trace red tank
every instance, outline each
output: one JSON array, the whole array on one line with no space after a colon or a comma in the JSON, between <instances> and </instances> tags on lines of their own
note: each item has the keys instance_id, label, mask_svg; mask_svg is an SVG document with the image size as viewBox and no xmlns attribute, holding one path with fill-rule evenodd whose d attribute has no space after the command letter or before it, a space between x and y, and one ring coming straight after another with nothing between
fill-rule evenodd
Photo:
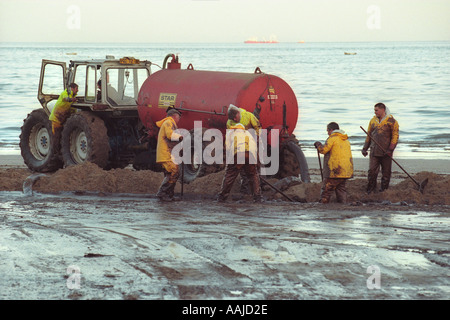
<instances>
[{"instance_id":1,"label":"red tank","mask_svg":"<svg viewBox=\"0 0 450 320\"><path fill-rule=\"evenodd\" d=\"M251 112L259 113L259 118L263 129L277 128L282 130L285 120L285 126L289 135L293 132L296 126L298 117L298 105L296 97L290 86L283 80L276 76L263 73L257 68L254 73L242 73L194 70L192 65L182 70L177 58L173 56L171 62L168 67L154 73L144 82L139 92L138 105L138 112L144 126L150 129L154 127L154 123L166 117L166 109L171 106L181 110L183 115L177 127L189 130L194 129L194 121L202 121L203 128L216 128L222 130L226 128L228 106L232 104Z\"/></svg>"}]
</instances>

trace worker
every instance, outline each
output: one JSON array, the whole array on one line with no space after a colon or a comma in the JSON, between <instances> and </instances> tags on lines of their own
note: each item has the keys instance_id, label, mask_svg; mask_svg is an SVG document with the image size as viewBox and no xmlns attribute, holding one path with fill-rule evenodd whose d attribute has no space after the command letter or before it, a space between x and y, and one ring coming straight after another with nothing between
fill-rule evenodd
<instances>
[{"instance_id":1,"label":"worker","mask_svg":"<svg viewBox=\"0 0 450 320\"><path fill-rule=\"evenodd\" d=\"M350 144L348 140L348 135L342 130L341 130L336 122L332 122L327 125L328 137L324 145L317 141L313 144L321 154L324 154L324 171L323 173L324 181L321 194L321 203L329 203L333 190L335 192L338 203L347 203L346 181L353 176L353 162Z\"/></svg>"},{"instance_id":2,"label":"worker","mask_svg":"<svg viewBox=\"0 0 450 320\"><path fill-rule=\"evenodd\" d=\"M136 105L136 101L133 97L125 96L125 88L120 94L118 91L110 82L109 77L110 73L108 70L106 74L107 86L106 84L107 99L113 106L124 105ZM111 74L115 75L115 72L111 71ZM114 71L116 70L115 68Z\"/></svg>"},{"instance_id":3,"label":"worker","mask_svg":"<svg viewBox=\"0 0 450 320\"><path fill-rule=\"evenodd\" d=\"M102 80L100 80L102 79L98 80L97 85L97 102L101 102L102 96L101 90L102 90L101 84Z\"/></svg>"},{"instance_id":4,"label":"worker","mask_svg":"<svg viewBox=\"0 0 450 320\"><path fill-rule=\"evenodd\" d=\"M167 113L167 117L157 122L156 125L160 128L158 135L157 145L156 162L162 165L164 172L164 179L157 193L157 197L161 200L166 201L170 201L174 200L174 189L179 176L179 166L174 162L174 158L171 151L176 143L175 141L183 141L183 136L175 132L174 131L178 128L177 125L181 117L181 112L173 108L170 108Z\"/></svg>"},{"instance_id":5,"label":"worker","mask_svg":"<svg viewBox=\"0 0 450 320\"><path fill-rule=\"evenodd\" d=\"M238 123L240 123L244 126L245 130L254 129L258 140L260 135L261 125L259 120L253 113L249 112L242 108L238 108L238 107L230 103L228 110L228 120L225 128L229 129ZM242 170L241 173L241 177L240 181L241 185L241 193L250 193L249 187L249 183L245 174Z\"/></svg>"},{"instance_id":6,"label":"worker","mask_svg":"<svg viewBox=\"0 0 450 320\"><path fill-rule=\"evenodd\" d=\"M225 174L222 183L221 191L219 192L217 200L220 202L224 202L228 197L235 180L239 173L244 174L249 182L252 194L255 202L261 202L262 200L257 161L257 147L256 142L252 135L246 130L243 124L239 123L231 126L227 133L225 143L227 155L227 159L233 159L226 165Z\"/></svg>"},{"instance_id":7,"label":"worker","mask_svg":"<svg viewBox=\"0 0 450 320\"><path fill-rule=\"evenodd\" d=\"M67 119L71 114L76 112L76 109L72 107L72 104L77 101L76 96L78 92L78 85L75 83L71 83L68 88L63 91L60 95L50 114L49 119L52 123L52 130L53 136L52 143L56 154L58 152L59 148L60 139L63 125Z\"/></svg>"},{"instance_id":8,"label":"worker","mask_svg":"<svg viewBox=\"0 0 450 320\"><path fill-rule=\"evenodd\" d=\"M380 193L381 192L388 189L391 177L392 159L392 155L397 145L399 137L399 125L392 115L387 107L382 103L377 103L374 107L374 117L370 120L367 132L368 132L362 151L364 158L368 155L367 151L370 146L370 157L368 175L367 193L369 194L377 189L377 180L380 167L382 172Z\"/></svg>"},{"instance_id":9,"label":"worker","mask_svg":"<svg viewBox=\"0 0 450 320\"><path fill-rule=\"evenodd\" d=\"M258 137L260 135L261 125L258 119L253 113L249 112L242 108L238 108L238 107L230 103L228 110L228 114L227 129L236 124L240 123L244 125L245 130L254 129Z\"/></svg>"}]
</instances>

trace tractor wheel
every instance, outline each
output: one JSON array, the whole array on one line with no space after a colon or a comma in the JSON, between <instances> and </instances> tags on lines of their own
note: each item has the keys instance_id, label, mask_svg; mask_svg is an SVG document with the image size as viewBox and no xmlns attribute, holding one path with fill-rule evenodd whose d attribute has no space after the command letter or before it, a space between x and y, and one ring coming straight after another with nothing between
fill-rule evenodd
<instances>
[{"instance_id":1,"label":"tractor wheel","mask_svg":"<svg viewBox=\"0 0 450 320\"><path fill-rule=\"evenodd\" d=\"M62 157L65 166L77 165L86 162L93 162L101 168L105 168L108 164L109 153L110 149L109 141L107 133L107 129L102 119L88 111L82 111L71 116L66 122L62 131L61 146Z\"/></svg>"},{"instance_id":2,"label":"tractor wheel","mask_svg":"<svg viewBox=\"0 0 450 320\"><path fill-rule=\"evenodd\" d=\"M303 152L298 144L293 141L288 141L281 150L280 161L280 169L278 173L278 178L282 179L289 176L300 176L303 182L310 182L310 179L307 162Z\"/></svg>"},{"instance_id":3,"label":"tractor wheel","mask_svg":"<svg viewBox=\"0 0 450 320\"><path fill-rule=\"evenodd\" d=\"M38 109L31 112L24 121L24 123L21 129L20 142L21 154L24 160L24 162L30 170L37 172L51 172L61 168L63 163L60 159L58 150L54 147L51 122L48 116L43 109Z\"/></svg>"},{"instance_id":4,"label":"tractor wheel","mask_svg":"<svg viewBox=\"0 0 450 320\"><path fill-rule=\"evenodd\" d=\"M191 146L192 144L191 153L191 158L189 163L183 163L182 174L182 178L185 183L189 183L193 181L197 178L205 175L206 167L207 165L203 163L198 163L198 156L194 152L194 132L195 131L191 130ZM202 142L202 154L206 146L205 142ZM203 136L203 130L202 132L202 138Z\"/></svg>"}]
</instances>

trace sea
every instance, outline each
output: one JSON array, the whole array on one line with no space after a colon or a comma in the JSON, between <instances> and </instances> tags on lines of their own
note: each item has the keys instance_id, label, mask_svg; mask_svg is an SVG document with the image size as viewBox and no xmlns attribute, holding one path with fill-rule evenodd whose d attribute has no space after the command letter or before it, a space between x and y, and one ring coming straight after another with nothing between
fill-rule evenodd
<instances>
[{"instance_id":1,"label":"sea","mask_svg":"<svg viewBox=\"0 0 450 320\"><path fill-rule=\"evenodd\" d=\"M393 157L419 159L450 159L450 42L381 42L313 43L295 43L248 44L242 43L25 43L0 43L0 156L6 154L20 154L19 137L23 121L31 111L41 107L37 99L37 93L42 59L64 61L68 64L70 60L87 59L103 59L109 54L118 58L126 56L153 62L152 72L158 71L168 53L178 54L183 69L192 64L196 70L206 70L253 73L258 66L262 72L281 77L291 86L297 98L299 107L299 118L294 132L306 156L318 156L314 147L314 141L324 142L327 138L326 125L331 121L337 122L348 135L354 158L362 157L361 151L366 135L360 127L366 128L374 113L373 108L376 103L383 102L399 123L401 137Z\"/></svg>"}]
</instances>

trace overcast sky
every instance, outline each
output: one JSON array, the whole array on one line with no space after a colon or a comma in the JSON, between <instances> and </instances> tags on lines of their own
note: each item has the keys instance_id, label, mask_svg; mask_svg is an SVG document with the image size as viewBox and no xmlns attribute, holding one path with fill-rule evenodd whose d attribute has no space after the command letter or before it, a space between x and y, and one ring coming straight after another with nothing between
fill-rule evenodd
<instances>
[{"instance_id":1,"label":"overcast sky","mask_svg":"<svg viewBox=\"0 0 450 320\"><path fill-rule=\"evenodd\" d=\"M450 0L84 0L0 0L0 42L175 42L233 42L238 43L253 37L269 39L273 37L282 42L294 42L302 40L306 42L337 41L419 41L450 40Z\"/></svg>"}]
</instances>

